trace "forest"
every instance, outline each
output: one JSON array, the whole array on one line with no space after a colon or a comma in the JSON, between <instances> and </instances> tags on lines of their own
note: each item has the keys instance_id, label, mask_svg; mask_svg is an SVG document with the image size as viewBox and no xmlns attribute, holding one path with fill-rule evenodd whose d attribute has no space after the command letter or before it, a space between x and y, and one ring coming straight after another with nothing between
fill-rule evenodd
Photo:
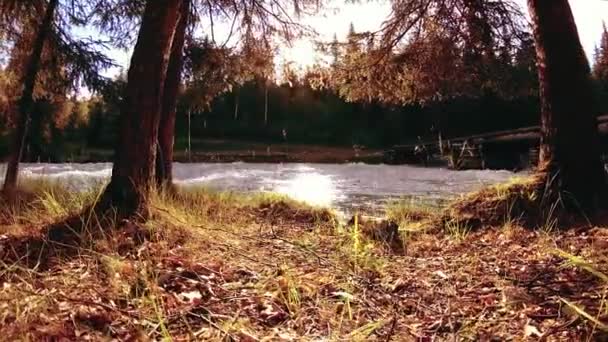
<instances>
[{"instance_id":1,"label":"forest","mask_svg":"<svg viewBox=\"0 0 608 342\"><path fill-rule=\"evenodd\" d=\"M4 158L0 212L0 332L5 340L233 341L604 340L608 338L608 254L608 181L598 116L608 113L608 31L605 25L590 64L571 5L577 0L387 0L374 5L389 8L377 31L358 31L353 20L345 37L315 41L314 53L324 57L311 66L277 62L277 56L295 40L315 35L303 20L337 4L318 0L0 0L0 157ZM372 175L354 182L367 200L347 208L322 206L289 195L293 192L216 190L202 171L206 163L183 163L181 152L205 149L204 140L248 142L269 144L379 149L423 140L442 139L539 125L538 163L521 176L505 171L462 171L400 166L332 165L333 170L366 170ZM299 166L291 185L320 197L326 192L349 202L358 199L324 189L350 179L321 174L322 167L310 163ZM82 175L81 162L111 162L100 182L69 183ZM72 167L67 177L33 176L37 167ZM252 163L220 166L220 173L258 170ZM190 183L182 178L187 167L210 183ZM129 65L121 65L109 55L116 49L130 54ZM395 187L406 179L398 197L380 193L380 185ZM477 181L466 193L454 187L458 180ZM275 177L285 165L267 166L265 177ZM435 195L437 190L446 197L433 202L418 194ZM220 27L228 33L225 42L217 37ZM236 183L254 182L242 173ZM364 6L347 2L338 6Z\"/></svg>"},{"instance_id":2,"label":"forest","mask_svg":"<svg viewBox=\"0 0 608 342\"><path fill-rule=\"evenodd\" d=\"M175 132L177 149L187 149L188 125L188 114L191 114L190 134L193 139L209 138L279 143L283 142L282 129L289 131L289 140L295 143L346 146L359 145L375 148L386 148L392 145L435 139L439 131L447 138L532 126L540 123L533 44L522 45L504 72L514 79L510 81L513 88L506 94L490 88L476 94L456 94L445 99L427 102L389 103L381 101L353 101L340 94L339 88L324 89L318 86L318 74L324 71L319 65L300 70L293 70L288 67L274 80L266 82L251 71L240 70L236 63L243 63L238 52L220 51L208 41L188 48L198 51L200 59L208 53L216 56L191 74L195 77L211 79L218 83L209 88L203 88L193 81L180 91L177 108ZM32 123L33 130L41 133L27 136L24 161L48 161L57 162L73 160L103 161L111 158L111 150L116 139L119 113L120 91L126 82L125 75L121 74L110 80L107 86L90 98L80 99L67 93L43 95L36 101L37 121ZM598 46L593 63L594 88L597 94L601 113L606 112L606 81L601 60L606 46ZM349 55L364 52L360 46L353 52L346 51L347 41L341 45L337 40L328 44L336 47L332 56L332 66L348 63ZM0 142L0 156L9 156L9 125L4 124ZM226 79L225 75L231 72L232 67L244 75L237 79ZM222 53L232 53L230 65L223 65ZM354 46L357 34L351 26L350 44ZM3 70L5 82L11 72Z\"/></svg>"}]
</instances>

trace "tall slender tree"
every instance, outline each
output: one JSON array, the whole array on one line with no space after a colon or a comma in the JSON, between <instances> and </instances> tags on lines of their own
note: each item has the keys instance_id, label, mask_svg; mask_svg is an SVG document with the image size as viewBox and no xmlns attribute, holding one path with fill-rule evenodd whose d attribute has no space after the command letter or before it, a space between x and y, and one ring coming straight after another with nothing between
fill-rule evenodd
<instances>
[{"instance_id":1,"label":"tall slender tree","mask_svg":"<svg viewBox=\"0 0 608 342\"><path fill-rule=\"evenodd\" d=\"M23 152L23 148L30 118L30 114L33 102L33 94L36 81L39 70L41 57L45 43L51 32L58 0L50 0L46 5L43 18L40 22L36 35L23 79L23 88L17 104L17 110L18 114L17 125L13 138L10 158L8 162L2 191L7 197L12 197L17 185L17 181L19 165Z\"/></svg>"},{"instance_id":2,"label":"tall slender tree","mask_svg":"<svg viewBox=\"0 0 608 342\"><path fill-rule=\"evenodd\" d=\"M7 68L13 74L14 82L12 92L14 97L9 109L16 124L12 137L12 145L2 192L11 197L17 185L19 164L22 157L31 118L40 119L32 109L36 97L64 97L69 90L79 90L84 84L91 90L97 90L105 87L106 79L100 75L100 70L115 65L103 54L98 51L99 46L104 44L98 40L86 38L75 39L70 31L75 26L85 26L83 18L87 17L85 10L91 2L85 1L72 1L67 5L58 0L34 0L28 1L0 0L0 31L12 42L11 55Z\"/></svg>"},{"instance_id":3,"label":"tall slender tree","mask_svg":"<svg viewBox=\"0 0 608 342\"><path fill-rule=\"evenodd\" d=\"M156 158L156 177L158 187L164 187L171 185L173 178L173 167L172 169L174 140L175 123L179 89L181 84L186 33L191 18L190 7L191 7L190 0L183 0L180 10L180 16L172 44L171 53L166 76L163 93L161 115L158 134L158 154Z\"/></svg>"},{"instance_id":4,"label":"tall slender tree","mask_svg":"<svg viewBox=\"0 0 608 342\"><path fill-rule=\"evenodd\" d=\"M599 81L604 88L608 90L608 30L604 22L600 45L595 49L594 60L593 75L595 79Z\"/></svg>"},{"instance_id":5,"label":"tall slender tree","mask_svg":"<svg viewBox=\"0 0 608 342\"><path fill-rule=\"evenodd\" d=\"M292 37L300 26L279 8L261 0L250 3L240 3L227 8L220 3L205 1L197 1L187 0L184 6L190 8L189 17L180 23L177 30L166 82L166 91L163 97L163 111L159 133L159 155L157 159L157 183L163 187L172 183L172 164L175 120L178 89L182 80L183 58L187 56L190 60L187 70L190 86L186 94L191 110L199 110L207 105L215 96L256 75L267 80L272 72L272 56L268 41L275 34L288 38ZM215 16L231 19L233 29L236 22L240 20L242 43L240 47L242 51L237 56L232 49L225 46L227 42L221 45L214 42L213 25ZM201 41L194 38L186 39L186 30L189 26L193 26L202 19L194 14L207 13L211 27L212 42L207 38ZM300 0L294 3L295 13L311 4L317 3L313 0ZM187 48L189 55L178 57L178 51L183 51L185 40L189 41ZM235 119L238 114L238 103L235 107Z\"/></svg>"}]
</instances>

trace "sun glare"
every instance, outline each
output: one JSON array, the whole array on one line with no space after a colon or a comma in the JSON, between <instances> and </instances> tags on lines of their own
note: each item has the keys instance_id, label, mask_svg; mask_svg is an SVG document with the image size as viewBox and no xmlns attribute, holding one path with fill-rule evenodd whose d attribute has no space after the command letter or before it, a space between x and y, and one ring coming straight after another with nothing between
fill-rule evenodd
<instances>
[{"instance_id":1,"label":"sun glare","mask_svg":"<svg viewBox=\"0 0 608 342\"><path fill-rule=\"evenodd\" d=\"M298 40L290 46L286 46L281 50L282 58L287 62L293 62L297 68L305 68L313 65L321 60L321 56L317 52L313 43L309 40Z\"/></svg>"}]
</instances>

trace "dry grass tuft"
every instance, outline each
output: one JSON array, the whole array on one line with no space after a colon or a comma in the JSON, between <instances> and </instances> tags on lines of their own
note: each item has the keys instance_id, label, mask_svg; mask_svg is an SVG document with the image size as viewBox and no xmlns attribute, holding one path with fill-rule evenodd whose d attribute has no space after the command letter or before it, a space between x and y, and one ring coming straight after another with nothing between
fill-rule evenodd
<instances>
[{"instance_id":1,"label":"dry grass tuft","mask_svg":"<svg viewBox=\"0 0 608 342\"><path fill-rule=\"evenodd\" d=\"M405 225L418 223L422 221L426 221L433 220L437 214L436 214L439 210L438 206L433 205L417 200L410 199L408 200L396 201L388 204L386 211L387 218L397 223L401 226Z\"/></svg>"},{"instance_id":2,"label":"dry grass tuft","mask_svg":"<svg viewBox=\"0 0 608 342\"><path fill-rule=\"evenodd\" d=\"M520 225L537 228L547 224L551 219L556 219L555 202L543 197L544 178L540 176L532 176L524 178L514 178L510 182L487 187L456 200L449 205L444 212L443 220L445 225L460 225L476 229L489 226L500 227L506 222L515 222Z\"/></svg>"}]
</instances>

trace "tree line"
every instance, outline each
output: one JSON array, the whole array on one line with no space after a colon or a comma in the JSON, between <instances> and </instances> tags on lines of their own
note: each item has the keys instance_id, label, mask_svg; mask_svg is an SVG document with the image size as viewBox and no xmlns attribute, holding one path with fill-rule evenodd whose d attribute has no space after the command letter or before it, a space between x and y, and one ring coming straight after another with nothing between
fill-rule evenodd
<instances>
[{"instance_id":1,"label":"tree line","mask_svg":"<svg viewBox=\"0 0 608 342\"><path fill-rule=\"evenodd\" d=\"M396 144L414 143L419 139L428 140L437 139L439 132L446 138L535 125L539 123L537 96L529 96L507 99L491 92L479 97L460 97L422 106L417 104L393 105L348 102L332 90L313 88L304 77L291 84L282 82L265 84L256 80L248 81L212 99L208 105L201 108L190 108L187 89L179 92L175 128L176 149L185 150L187 137L252 141L266 143L295 143L350 147L356 145L372 148L387 148ZM35 101L34 109L39 113L30 123L32 132L40 132L26 136L22 161L64 162L74 160L103 161L116 142L120 105L119 90L124 87L124 80L117 78L107 90L88 99L65 97L60 101L51 102L41 99ZM9 152L8 134L0 135L0 156L7 156ZM286 129L287 142L281 133Z\"/></svg>"},{"instance_id":2,"label":"tree line","mask_svg":"<svg viewBox=\"0 0 608 342\"><path fill-rule=\"evenodd\" d=\"M7 197L14 193L26 139L32 132L41 112L34 107L49 104L57 107L70 91L84 84L104 100L89 105L89 122L94 121L91 108L110 106L117 114L112 177L96 209L103 210L113 208L127 216L147 217L149 196L158 187L171 187L175 128L178 111L220 113L237 121L250 109L242 104L249 87L264 93L263 122L266 127L274 125L271 101L286 99L292 106L300 96L323 99L320 103L349 108L342 111L359 113L373 125L391 120L384 114L412 111L434 117L430 124L442 132L452 126L442 114L459 101L482 101L490 99L512 103L528 98L538 98L538 105L531 101L532 115L521 120L534 121L535 105L540 107L541 142L539 171L546 176L548 187L568 196L573 207L595 210L605 205L606 181L600 154L596 117L601 109L598 90L582 47L568 1L527 0L533 27L528 27L517 4L511 1L459 0L390 0L392 11L379 31L357 33L353 28L345 42L334 41L324 45L334 60L329 66L315 66L299 80L286 74L287 86L272 84L272 37L279 36L288 39L296 37L305 29L288 13L315 12L322 4L317 1L284 1L223 2L188 0L147 1L124 0L72 1L49 0L23 1L0 0L1 19L0 34L12 49L7 68L14 76L3 76L0 81L16 84L13 102L6 100L7 126L11 132L10 156L3 191ZM196 36L202 18L227 20L239 38L238 51ZM109 45L116 47L133 46L133 51L128 71L123 80L109 80L101 76L101 70L112 65L112 61L99 52L99 46ZM73 34L77 26L92 26L107 36L107 40L82 39ZM605 42L598 48L595 77L603 77ZM76 127L78 115L69 115L72 127ZM213 24L205 36L213 36Z\"/></svg>"}]
</instances>

